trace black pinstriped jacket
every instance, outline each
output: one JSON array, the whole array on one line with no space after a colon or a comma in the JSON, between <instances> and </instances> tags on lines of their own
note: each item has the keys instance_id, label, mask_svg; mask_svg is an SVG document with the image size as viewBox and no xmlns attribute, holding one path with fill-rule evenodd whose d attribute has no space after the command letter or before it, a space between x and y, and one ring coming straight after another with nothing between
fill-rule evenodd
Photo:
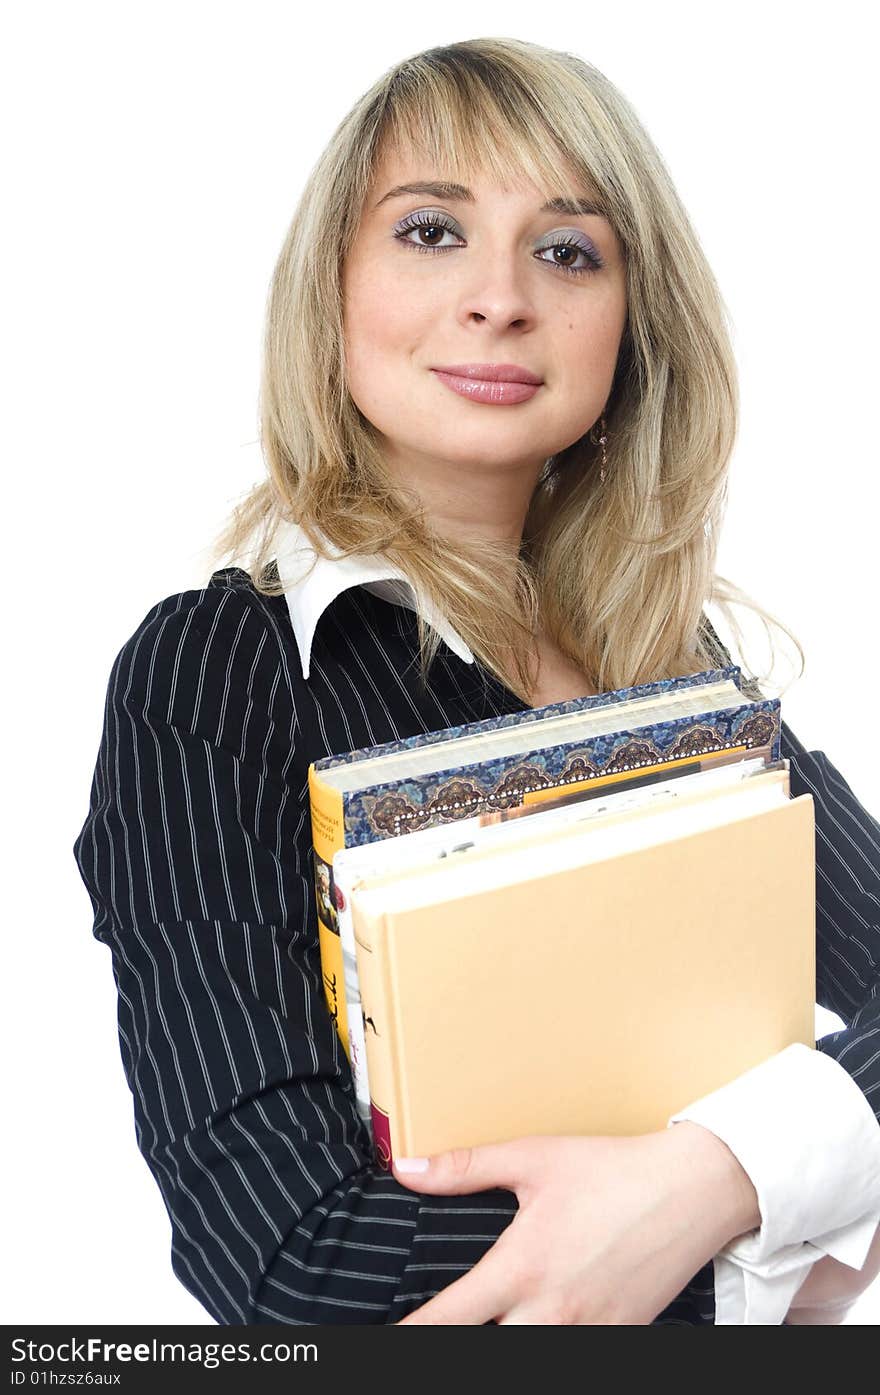
<instances>
[{"instance_id":1,"label":"black pinstriped jacket","mask_svg":"<svg viewBox=\"0 0 880 1395\"><path fill-rule=\"evenodd\" d=\"M152 607L112 664L89 809L73 850L94 910L93 934L110 948L117 990L119 1043L133 1102L138 1145L161 1192L172 1224L172 1270L218 1323L379 1324L397 1322L475 1264L516 1214L517 1198L506 1189L461 1196L421 1196L374 1169L355 1107L350 1070L324 1003L311 869L307 765L322 756L522 709L521 701L483 669L441 646L427 688L419 684L416 616L359 586L338 595L317 623L309 679L304 679L285 598L261 597L244 571L227 567L204 587L168 597ZM807 751L783 722L781 754L790 760L791 793L814 796L817 831L817 998L849 1025L817 1043L847 1070L880 1116L880 827L822 751ZM700 1325L715 1320L711 1262L654 1321ZM721 665L731 661L706 621Z\"/></svg>"}]
</instances>

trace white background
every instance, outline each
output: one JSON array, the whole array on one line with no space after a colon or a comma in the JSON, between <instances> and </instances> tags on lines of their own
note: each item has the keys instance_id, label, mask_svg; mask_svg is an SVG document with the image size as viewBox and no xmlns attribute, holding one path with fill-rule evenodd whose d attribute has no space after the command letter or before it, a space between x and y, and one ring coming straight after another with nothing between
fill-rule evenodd
<instances>
[{"instance_id":1,"label":"white background","mask_svg":"<svg viewBox=\"0 0 880 1395\"><path fill-rule=\"evenodd\" d=\"M91 937L91 908L71 851L87 810L109 670L118 650L156 600L204 581L204 551L234 500L262 475L255 415L263 308L272 266L307 172L351 103L394 61L435 43L503 34L570 50L599 66L629 97L663 154L693 219L734 320L743 409L719 569L792 626L807 650L807 673L783 695L783 713L807 746L823 748L870 810L880 813L880 757L874 693L879 673L872 612L878 544L876 134L871 7L845 0L828 9L787 3L541 6L521 4L314 6L274 3L81 4L30 4L7 17L0 87L5 140L3 294L3 441L7 534L3 614L10 665L3 688L9 789L6 956L4 1321L54 1323L213 1322L171 1274L167 1214L137 1147L117 1042L110 954ZM849 1321L879 1322L880 1296L876 1283Z\"/></svg>"}]
</instances>

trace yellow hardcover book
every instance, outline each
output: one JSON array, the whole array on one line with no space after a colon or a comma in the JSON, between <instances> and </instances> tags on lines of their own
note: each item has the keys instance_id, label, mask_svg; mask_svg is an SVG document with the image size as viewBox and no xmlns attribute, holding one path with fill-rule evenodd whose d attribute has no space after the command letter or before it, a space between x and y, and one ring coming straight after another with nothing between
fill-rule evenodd
<instances>
[{"instance_id":1,"label":"yellow hardcover book","mask_svg":"<svg viewBox=\"0 0 880 1395\"><path fill-rule=\"evenodd\" d=\"M309 771L309 782L320 955L325 996L329 1012L336 1025L347 1055L351 1061L350 1028L344 984L344 958L339 929L333 877L333 856L345 846L343 793L323 781L311 765ZM639 767L636 780L632 769L586 781L576 781L565 785L562 794L572 799L588 789L614 788L648 782L655 776L673 772L680 773L724 765L732 759L744 759L766 749L736 746L718 751ZM560 787L524 791L519 809L522 813L559 801ZM499 811L495 817L503 818L505 811ZM484 817L488 823L493 816L488 814Z\"/></svg>"},{"instance_id":2,"label":"yellow hardcover book","mask_svg":"<svg viewBox=\"0 0 880 1395\"><path fill-rule=\"evenodd\" d=\"M536 1134L634 1134L662 1128L671 1114L796 1041L815 1045L815 834L812 796L789 797L786 772L769 772L736 788L693 801L693 807L634 811L587 831L574 828L413 872L368 879L351 895L364 1014L374 1022L366 1037L371 1096L388 1117L387 1139L376 1139L378 1161Z\"/></svg>"}]
</instances>

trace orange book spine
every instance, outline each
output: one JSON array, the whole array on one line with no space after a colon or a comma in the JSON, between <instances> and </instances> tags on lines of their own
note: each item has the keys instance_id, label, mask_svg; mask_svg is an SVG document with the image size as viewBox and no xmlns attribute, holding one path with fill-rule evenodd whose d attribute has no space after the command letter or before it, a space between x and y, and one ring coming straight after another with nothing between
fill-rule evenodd
<instances>
[{"instance_id":1,"label":"orange book spine","mask_svg":"<svg viewBox=\"0 0 880 1395\"><path fill-rule=\"evenodd\" d=\"M332 865L334 854L345 845L343 793L326 785L315 772L311 764L308 771L315 888L318 917L320 957L326 1002L347 1056L349 1056L349 1035L344 984L343 956L336 907L333 900Z\"/></svg>"},{"instance_id":2,"label":"orange book spine","mask_svg":"<svg viewBox=\"0 0 880 1395\"><path fill-rule=\"evenodd\" d=\"M654 774L661 774L684 767L692 767L694 771L729 764L733 758L746 758L750 753L749 747L743 745L727 748L716 752L710 751L632 768L606 775L560 785L554 785L524 792L521 809L565 799L570 799L582 791L614 786L616 784L632 784L636 779L642 781ZM765 748L754 748L750 754L756 755Z\"/></svg>"}]
</instances>

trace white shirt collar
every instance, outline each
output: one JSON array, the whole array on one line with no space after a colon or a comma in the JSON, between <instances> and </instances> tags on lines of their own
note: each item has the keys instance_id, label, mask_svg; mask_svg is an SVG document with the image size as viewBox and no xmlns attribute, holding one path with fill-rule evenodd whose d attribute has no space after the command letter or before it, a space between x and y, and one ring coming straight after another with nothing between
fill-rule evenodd
<instances>
[{"instance_id":1,"label":"white shirt collar","mask_svg":"<svg viewBox=\"0 0 880 1395\"><path fill-rule=\"evenodd\" d=\"M322 538L331 556L326 558L316 553L309 540L297 524L283 523L275 534L274 555L282 583L301 660L304 677L308 678L314 634L322 614L337 596L350 588L361 586L382 598L421 613L427 624L434 628L453 652L465 662L474 663L473 653L458 634L426 597L419 598L410 580L396 567L381 555L343 557L332 543Z\"/></svg>"}]
</instances>

